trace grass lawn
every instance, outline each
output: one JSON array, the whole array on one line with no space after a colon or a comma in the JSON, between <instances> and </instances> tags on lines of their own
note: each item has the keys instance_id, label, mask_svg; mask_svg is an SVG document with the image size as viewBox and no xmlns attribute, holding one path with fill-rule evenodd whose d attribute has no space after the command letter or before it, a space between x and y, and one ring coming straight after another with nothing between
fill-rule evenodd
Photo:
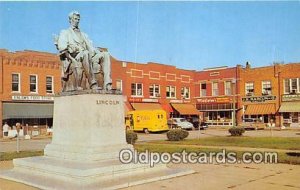
<instances>
[{"instance_id":1,"label":"grass lawn","mask_svg":"<svg viewBox=\"0 0 300 190\"><path fill-rule=\"evenodd\" d=\"M300 138L296 137L242 137L232 137L228 136L230 137L211 137L196 139L187 139L183 141L172 142L170 141L152 141L151 143L175 144L190 145L199 145L216 146L220 148L222 146L230 146L243 147L262 148L279 149L296 150L300 150Z\"/></svg>"},{"instance_id":2,"label":"grass lawn","mask_svg":"<svg viewBox=\"0 0 300 190\"><path fill-rule=\"evenodd\" d=\"M138 151L139 152L143 152L147 150L151 152L156 152L161 153L166 152L170 153L181 152L184 150L187 152L205 153L207 153L205 154L222 152L222 147L210 148L195 147L193 146L190 147L186 146L184 147L176 146L169 144L158 144L148 143L145 143L141 144L136 144L135 147ZM294 156L290 156L287 154L283 152L279 152L278 155L278 163L295 164L300 165L300 157ZM241 159L244 152L245 151L236 151L228 149L226 149L226 152L235 152L237 155L237 159ZM256 152L251 152L254 153Z\"/></svg>"},{"instance_id":3,"label":"grass lawn","mask_svg":"<svg viewBox=\"0 0 300 190\"><path fill-rule=\"evenodd\" d=\"M0 152L0 161L11 160L17 158L31 157L36 156L40 156L44 155L44 152L42 151L20 151L19 153L15 152Z\"/></svg>"}]
</instances>

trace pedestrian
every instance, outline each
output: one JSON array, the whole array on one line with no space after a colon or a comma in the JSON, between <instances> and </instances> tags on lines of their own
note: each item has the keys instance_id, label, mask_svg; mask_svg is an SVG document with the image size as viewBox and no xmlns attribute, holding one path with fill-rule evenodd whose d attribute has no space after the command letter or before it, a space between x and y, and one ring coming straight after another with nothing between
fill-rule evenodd
<instances>
[{"instance_id":1,"label":"pedestrian","mask_svg":"<svg viewBox=\"0 0 300 190\"><path fill-rule=\"evenodd\" d=\"M10 127L7 123L6 121L5 124L3 126L3 136L6 137L8 136L8 132Z\"/></svg>"}]
</instances>

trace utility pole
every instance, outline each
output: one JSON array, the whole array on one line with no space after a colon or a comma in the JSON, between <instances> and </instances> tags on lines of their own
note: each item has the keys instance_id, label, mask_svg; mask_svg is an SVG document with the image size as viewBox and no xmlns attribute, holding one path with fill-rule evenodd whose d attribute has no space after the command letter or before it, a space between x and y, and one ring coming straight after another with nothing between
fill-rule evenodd
<instances>
[{"instance_id":1,"label":"utility pole","mask_svg":"<svg viewBox=\"0 0 300 190\"><path fill-rule=\"evenodd\" d=\"M235 106L236 102L235 97L236 99L235 93L236 83L236 79L233 79L232 82L232 91L233 97L232 95L233 99L233 107L232 122L232 127L236 127L236 104Z\"/></svg>"}]
</instances>

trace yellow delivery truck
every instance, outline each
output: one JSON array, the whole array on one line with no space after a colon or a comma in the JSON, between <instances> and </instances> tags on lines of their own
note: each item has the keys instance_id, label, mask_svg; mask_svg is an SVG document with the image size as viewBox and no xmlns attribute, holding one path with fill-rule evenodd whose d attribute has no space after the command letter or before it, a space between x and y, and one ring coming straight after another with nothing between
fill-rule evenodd
<instances>
[{"instance_id":1,"label":"yellow delivery truck","mask_svg":"<svg viewBox=\"0 0 300 190\"><path fill-rule=\"evenodd\" d=\"M130 129L136 131L143 131L146 133L152 132L165 131L169 130L167 123L166 111L162 110L135 110L137 111L132 111L128 112L125 119L126 129Z\"/></svg>"}]
</instances>

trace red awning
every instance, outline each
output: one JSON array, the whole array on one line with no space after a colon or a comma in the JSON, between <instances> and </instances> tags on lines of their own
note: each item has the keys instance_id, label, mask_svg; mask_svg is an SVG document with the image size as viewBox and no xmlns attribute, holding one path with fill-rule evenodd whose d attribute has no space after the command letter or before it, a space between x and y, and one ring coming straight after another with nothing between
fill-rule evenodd
<instances>
[{"instance_id":1,"label":"red awning","mask_svg":"<svg viewBox=\"0 0 300 190\"><path fill-rule=\"evenodd\" d=\"M244 114L247 115L263 115L274 114L276 113L275 104L249 104L251 105L247 105L246 109Z\"/></svg>"},{"instance_id":2,"label":"red awning","mask_svg":"<svg viewBox=\"0 0 300 190\"><path fill-rule=\"evenodd\" d=\"M162 109L161 105L158 103L131 103L132 107L136 110L153 110Z\"/></svg>"},{"instance_id":3,"label":"red awning","mask_svg":"<svg viewBox=\"0 0 300 190\"><path fill-rule=\"evenodd\" d=\"M177 111L182 115L198 115L201 113L191 104L171 104L173 108Z\"/></svg>"}]
</instances>

